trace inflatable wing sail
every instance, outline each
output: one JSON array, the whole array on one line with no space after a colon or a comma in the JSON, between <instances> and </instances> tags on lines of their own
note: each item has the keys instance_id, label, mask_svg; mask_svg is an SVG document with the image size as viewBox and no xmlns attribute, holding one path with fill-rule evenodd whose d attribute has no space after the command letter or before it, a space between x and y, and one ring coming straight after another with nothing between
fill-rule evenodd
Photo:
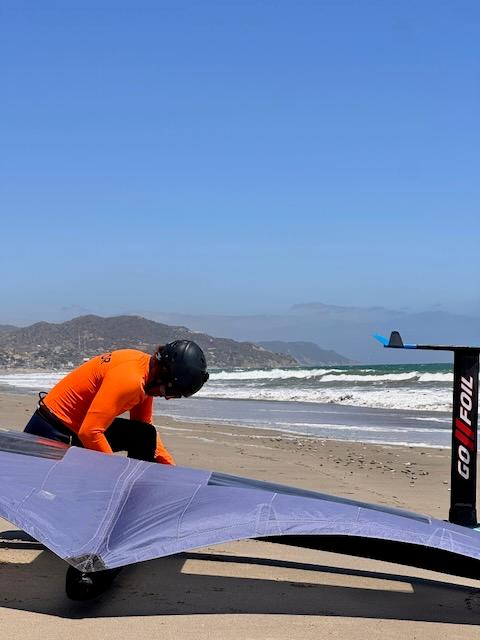
<instances>
[{"instance_id":1,"label":"inflatable wing sail","mask_svg":"<svg viewBox=\"0 0 480 640\"><path fill-rule=\"evenodd\" d=\"M217 543L252 538L386 558L396 562L425 566L462 575L480 576L480 536L475 530L396 509L368 504L295 488L220 474L209 471L155 464L62 445L30 435L0 430L0 515L27 532L77 569L88 572L109 569Z\"/></svg>"}]
</instances>

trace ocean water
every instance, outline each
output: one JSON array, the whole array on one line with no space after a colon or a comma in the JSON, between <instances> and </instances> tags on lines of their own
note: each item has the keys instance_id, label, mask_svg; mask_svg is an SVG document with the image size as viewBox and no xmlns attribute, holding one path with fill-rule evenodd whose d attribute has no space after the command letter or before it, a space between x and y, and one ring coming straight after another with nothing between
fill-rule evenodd
<instances>
[{"instance_id":1,"label":"ocean water","mask_svg":"<svg viewBox=\"0 0 480 640\"><path fill-rule=\"evenodd\" d=\"M449 364L416 365L387 365L319 367L250 370L246 369L213 370L208 383L194 398L168 401L156 399L156 413L182 419L236 424L253 427L267 427L285 433L356 441L446 447L450 446L453 369ZM51 388L66 372L15 373L0 371L0 385L5 389L31 391Z\"/></svg>"},{"instance_id":2,"label":"ocean water","mask_svg":"<svg viewBox=\"0 0 480 640\"><path fill-rule=\"evenodd\" d=\"M451 389L453 381L453 370L451 365L444 364L423 365L390 365L338 367L332 368L272 369L248 370L242 369L213 371L208 386L201 393L203 397L229 399L272 400L284 402L304 402L388 409L423 410L441 412L451 410Z\"/></svg>"}]
</instances>

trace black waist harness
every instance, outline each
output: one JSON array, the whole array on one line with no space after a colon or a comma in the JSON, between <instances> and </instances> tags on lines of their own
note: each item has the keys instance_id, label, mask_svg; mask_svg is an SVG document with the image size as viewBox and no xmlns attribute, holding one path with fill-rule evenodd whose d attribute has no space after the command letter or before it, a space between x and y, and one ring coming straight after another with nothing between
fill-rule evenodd
<instances>
[{"instance_id":1,"label":"black waist harness","mask_svg":"<svg viewBox=\"0 0 480 640\"><path fill-rule=\"evenodd\" d=\"M38 407L35 412L41 418L46 421L59 432L70 437L71 436L75 435L74 432L67 428L61 420L54 414L49 410L43 402L43 400L41 397Z\"/></svg>"}]
</instances>

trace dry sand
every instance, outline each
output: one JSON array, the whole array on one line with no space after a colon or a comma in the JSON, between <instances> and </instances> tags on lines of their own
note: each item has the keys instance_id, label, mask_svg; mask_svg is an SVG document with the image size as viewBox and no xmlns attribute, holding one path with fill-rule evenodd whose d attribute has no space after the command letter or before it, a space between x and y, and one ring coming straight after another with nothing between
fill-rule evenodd
<instances>
[{"instance_id":1,"label":"dry sand","mask_svg":"<svg viewBox=\"0 0 480 640\"><path fill-rule=\"evenodd\" d=\"M409 639L480 639L480 582L383 562L256 541L246 541L211 547L126 568L108 593L91 603L72 603L64 595L65 564L39 544L25 541L13 525L0 519L0 640L11 638L120 638L159 637L167 639L310 639L328 638ZM444 518L449 511L449 450L391 447L309 439L302 437L280 436L277 432L218 425L182 423L156 416L165 443L180 465L209 469L289 484L378 503L398 506ZM35 405L36 396L5 394L0 395L0 427L22 429Z\"/></svg>"}]
</instances>

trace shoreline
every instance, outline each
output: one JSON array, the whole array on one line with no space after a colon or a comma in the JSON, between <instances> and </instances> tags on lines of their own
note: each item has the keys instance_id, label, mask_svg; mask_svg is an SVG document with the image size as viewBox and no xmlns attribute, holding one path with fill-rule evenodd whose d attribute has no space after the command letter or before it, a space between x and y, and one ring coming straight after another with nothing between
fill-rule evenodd
<instances>
[{"instance_id":1,"label":"shoreline","mask_svg":"<svg viewBox=\"0 0 480 640\"><path fill-rule=\"evenodd\" d=\"M442 411L433 412L426 410L396 409L313 402L233 398L218 398L198 396L192 399L171 400L167 403L156 398L153 415L196 424L211 423L224 426L271 430L285 436L334 440L344 443L362 443L381 446L399 446L434 449L451 449L451 413ZM39 389L24 387L18 388L0 384L0 395L38 396ZM357 433L358 437L352 437L351 433Z\"/></svg>"},{"instance_id":2,"label":"shoreline","mask_svg":"<svg viewBox=\"0 0 480 640\"><path fill-rule=\"evenodd\" d=\"M245 425L245 419L224 419L211 416L195 417L176 416L170 412L164 413L154 405L154 418L173 420L174 422L194 424L214 424L222 428L235 428L264 431L271 431L277 435L282 434L285 438L318 440L323 441L327 440L347 444L357 443L369 445L391 447L402 447L441 450L451 450L451 429L445 429L438 430L448 436L448 442L444 444L436 444L424 442L395 441L370 438L366 439L359 439L344 437L335 437L335 435L323 435L291 428L288 424L273 425L252 422ZM438 411L438 415L433 416L427 411L404 409L393 410L370 407L357 407L349 405L313 403L301 402L302 407L310 405L313 409L342 414L346 416L358 415L363 413L368 416L376 415L378 419L388 416L389 421L392 416L397 416L401 419L410 419L418 421L445 422L445 416L450 422L450 414ZM264 404L295 405L299 403L274 400L262 400L211 398L202 398L195 399L194 402L211 401L215 403L223 403L227 406L238 403L246 405L254 403ZM29 388L17 388L0 385L0 396L34 397L37 403L38 390ZM170 400L168 405L162 408L167 409L180 401L180 406L185 403L184 399L179 401ZM343 429L365 430L365 427L352 427L344 426ZM321 425L326 429L330 428L342 427L340 422L339 425Z\"/></svg>"},{"instance_id":3,"label":"shoreline","mask_svg":"<svg viewBox=\"0 0 480 640\"><path fill-rule=\"evenodd\" d=\"M426 447L436 449L451 448L451 413L438 411L434 416L430 411L420 410L388 409L327 403L273 401L269 400L225 399L211 399L199 397L194 399L173 400L166 403L159 401L155 402L155 412L160 415L196 423L208 422L223 425L241 426L256 429L269 429L280 433L294 435L299 437L336 440L343 442L363 442L367 444Z\"/></svg>"},{"instance_id":4,"label":"shoreline","mask_svg":"<svg viewBox=\"0 0 480 640\"><path fill-rule=\"evenodd\" d=\"M323 442L328 441L346 444L350 444L354 443L368 445L387 447L403 447L411 449L417 448L426 449L451 450L451 445L440 445L425 443L394 442L375 440L360 440L345 438L326 437L305 432L289 430L288 428L276 429L263 425L250 425L213 419L207 420L207 422L213 426L224 428L241 429L252 431L265 431L273 434L277 436L281 435L285 439L299 440L299 439L319 441ZM179 424L204 425L206 421L204 419L197 419L193 418L183 419L172 416L159 413L155 413L154 417L159 418L163 420L167 419Z\"/></svg>"}]
</instances>

